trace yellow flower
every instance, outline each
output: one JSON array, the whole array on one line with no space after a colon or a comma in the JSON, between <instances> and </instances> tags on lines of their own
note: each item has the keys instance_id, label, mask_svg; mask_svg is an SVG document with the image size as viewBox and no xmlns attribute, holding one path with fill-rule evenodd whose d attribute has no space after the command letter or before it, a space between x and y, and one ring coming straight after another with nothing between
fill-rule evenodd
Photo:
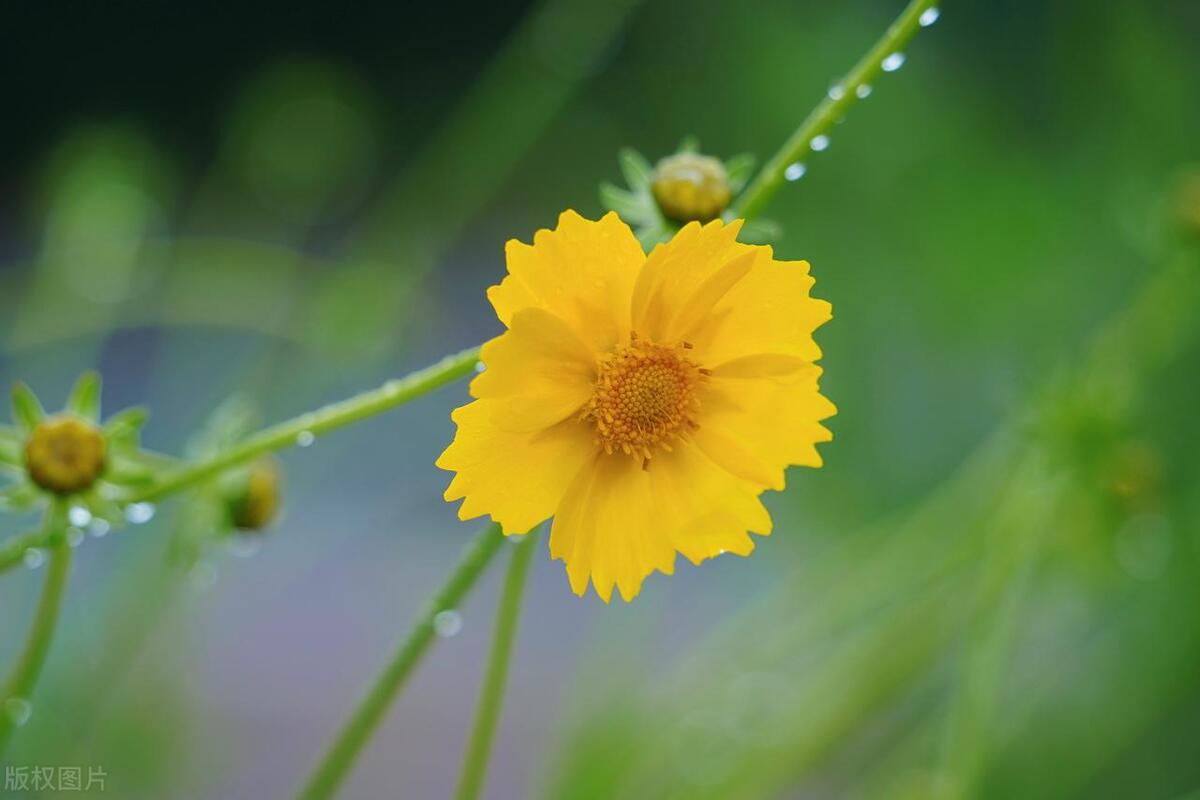
<instances>
[{"instance_id":1,"label":"yellow flower","mask_svg":"<svg viewBox=\"0 0 1200 800\"><path fill-rule=\"evenodd\" d=\"M509 534L523 533L553 515L550 555L565 562L572 589L582 596L589 582L607 603L615 585L628 602L652 570L672 574L677 551L695 563L725 552L748 555L755 546L748 533L769 535L772 521L758 498L765 489L782 490L788 465L821 466L815 444L832 438L819 422L836 411L818 390L820 352L811 334L831 316L829 303L809 297L808 263L775 261L771 248L736 242L741 223L690 223L647 256L626 224L612 212L596 223L567 210L554 231L539 230L532 246L511 240L506 247L508 275L487 294L507 332L485 344L480 357L486 368L469 386L475 401L453 412L458 435L436 463L456 474L445 494L446 501L464 500L458 514L464 520L488 514Z\"/></svg>"}]
</instances>

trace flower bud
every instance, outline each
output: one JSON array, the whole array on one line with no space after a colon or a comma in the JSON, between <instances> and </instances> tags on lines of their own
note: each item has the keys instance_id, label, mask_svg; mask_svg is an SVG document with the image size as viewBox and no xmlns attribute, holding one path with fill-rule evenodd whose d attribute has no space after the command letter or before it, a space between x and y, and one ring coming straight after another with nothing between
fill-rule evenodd
<instances>
[{"instance_id":1,"label":"flower bud","mask_svg":"<svg viewBox=\"0 0 1200 800\"><path fill-rule=\"evenodd\" d=\"M231 504L232 520L235 527L243 531L261 531L273 521L279 508L281 495L281 476L277 465L272 459L260 459L251 466L242 490L233 500Z\"/></svg>"},{"instance_id":2,"label":"flower bud","mask_svg":"<svg viewBox=\"0 0 1200 800\"><path fill-rule=\"evenodd\" d=\"M656 166L653 174L652 191L656 201L665 216L677 222L684 223L694 221L705 222L717 218L731 202L732 192L726 168L719 159L688 152L684 152L662 158Z\"/></svg>"},{"instance_id":3,"label":"flower bud","mask_svg":"<svg viewBox=\"0 0 1200 800\"><path fill-rule=\"evenodd\" d=\"M25 446L25 460L28 473L33 482L45 490L62 495L78 493L91 487L105 470L107 445L104 434L95 426L72 415L46 418L35 426Z\"/></svg>"}]
</instances>

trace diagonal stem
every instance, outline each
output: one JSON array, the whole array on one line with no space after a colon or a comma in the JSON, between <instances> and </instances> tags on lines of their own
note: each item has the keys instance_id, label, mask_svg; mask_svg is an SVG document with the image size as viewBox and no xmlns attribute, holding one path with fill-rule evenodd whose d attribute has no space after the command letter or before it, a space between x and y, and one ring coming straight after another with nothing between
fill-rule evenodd
<instances>
[{"instance_id":1,"label":"diagonal stem","mask_svg":"<svg viewBox=\"0 0 1200 800\"><path fill-rule=\"evenodd\" d=\"M287 448L305 440L351 424L389 410L470 374L478 363L479 347L474 347L444 358L434 365L350 398L299 416L268 428L207 460L178 468L147 488L134 493L130 501L154 500L205 481L228 469L248 462L262 455Z\"/></svg>"},{"instance_id":2,"label":"diagonal stem","mask_svg":"<svg viewBox=\"0 0 1200 800\"><path fill-rule=\"evenodd\" d=\"M435 618L440 612L453 609L459 605L502 545L504 537L499 526L492 524L479 535L467 551L452 574L424 611L414 627L324 755L320 764L298 796L304 800L318 800L332 797L345 779L370 738L403 688L435 636Z\"/></svg>"},{"instance_id":3,"label":"diagonal stem","mask_svg":"<svg viewBox=\"0 0 1200 800\"><path fill-rule=\"evenodd\" d=\"M760 172L734 205L734 216L749 219L759 214L784 181L787 168L807 155L814 138L825 134L862 96L861 87L868 87L883 69L885 59L900 52L923 24L922 15L937 7L939 0L912 0L909 4L867 54L863 56L837 85L837 91L832 91L818 104Z\"/></svg>"},{"instance_id":4,"label":"diagonal stem","mask_svg":"<svg viewBox=\"0 0 1200 800\"><path fill-rule=\"evenodd\" d=\"M484 682L481 689L476 718L462 768L457 795L458 800L474 800L479 797L485 778L492 744L501 712L508 670L519 621L523 593L538 538L538 530L533 530L517 544L511 560L497 614L496 627Z\"/></svg>"}]
</instances>

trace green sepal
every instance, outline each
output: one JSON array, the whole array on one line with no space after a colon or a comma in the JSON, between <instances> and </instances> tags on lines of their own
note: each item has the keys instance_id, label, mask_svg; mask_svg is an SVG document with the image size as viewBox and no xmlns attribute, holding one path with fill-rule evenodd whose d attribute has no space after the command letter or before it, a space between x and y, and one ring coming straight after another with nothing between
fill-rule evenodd
<instances>
[{"instance_id":1,"label":"green sepal","mask_svg":"<svg viewBox=\"0 0 1200 800\"><path fill-rule=\"evenodd\" d=\"M753 175L757 160L753 154L745 153L733 157L724 163L730 188L735 195L743 189Z\"/></svg>"},{"instance_id":2,"label":"green sepal","mask_svg":"<svg viewBox=\"0 0 1200 800\"><path fill-rule=\"evenodd\" d=\"M66 405L67 411L85 420L95 423L99 422L102 380L97 371L88 371L80 375L70 393Z\"/></svg>"},{"instance_id":3,"label":"green sepal","mask_svg":"<svg viewBox=\"0 0 1200 800\"><path fill-rule=\"evenodd\" d=\"M22 430L25 434L29 434L47 416L40 402L29 386L23 382L17 381L13 386L11 395L13 420Z\"/></svg>"},{"instance_id":4,"label":"green sepal","mask_svg":"<svg viewBox=\"0 0 1200 800\"><path fill-rule=\"evenodd\" d=\"M620 168L628 186L637 193L649 190L653 179L653 167L642 155L632 148L622 148L618 155Z\"/></svg>"},{"instance_id":5,"label":"green sepal","mask_svg":"<svg viewBox=\"0 0 1200 800\"><path fill-rule=\"evenodd\" d=\"M686 135L681 141L677 149L678 153L700 153L700 143L697 137L693 135Z\"/></svg>"},{"instance_id":6,"label":"green sepal","mask_svg":"<svg viewBox=\"0 0 1200 800\"><path fill-rule=\"evenodd\" d=\"M603 183L600 187L600 199L603 206L607 209L615 212L627 222L637 224L644 224L648 217L652 219L657 213L655 209L647 204L645 195L636 195L609 183Z\"/></svg>"},{"instance_id":7,"label":"green sepal","mask_svg":"<svg viewBox=\"0 0 1200 800\"><path fill-rule=\"evenodd\" d=\"M148 408L137 406L120 411L106 421L103 427L104 432L110 446L116 452L133 452L139 447L141 430L144 426L149 416Z\"/></svg>"},{"instance_id":8,"label":"green sepal","mask_svg":"<svg viewBox=\"0 0 1200 800\"><path fill-rule=\"evenodd\" d=\"M761 219L746 220L738 236L739 241L747 244L764 245L776 243L783 235L782 227L771 219Z\"/></svg>"},{"instance_id":9,"label":"green sepal","mask_svg":"<svg viewBox=\"0 0 1200 800\"><path fill-rule=\"evenodd\" d=\"M155 470L148 466L126 458L117 457L110 460L104 476L106 481L119 486L133 488L140 488L150 485L155 481L157 474Z\"/></svg>"},{"instance_id":10,"label":"green sepal","mask_svg":"<svg viewBox=\"0 0 1200 800\"><path fill-rule=\"evenodd\" d=\"M635 233L644 251L648 254L657 246L668 242L673 236L676 230L664 223L656 225L640 228Z\"/></svg>"},{"instance_id":11,"label":"green sepal","mask_svg":"<svg viewBox=\"0 0 1200 800\"><path fill-rule=\"evenodd\" d=\"M125 516L121 505L100 490L94 489L84 496L84 502L94 517L105 520L114 527L119 527L125 523Z\"/></svg>"},{"instance_id":12,"label":"green sepal","mask_svg":"<svg viewBox=\"0 0 1200 800\"><path fill-rule=\"evenodd\" d=\"M22 482L7 487L0 492L0 509L14 513L25 513L34 509L38 506L43 497L43 493L31 483Z\"/></svg>"}]
</instances>

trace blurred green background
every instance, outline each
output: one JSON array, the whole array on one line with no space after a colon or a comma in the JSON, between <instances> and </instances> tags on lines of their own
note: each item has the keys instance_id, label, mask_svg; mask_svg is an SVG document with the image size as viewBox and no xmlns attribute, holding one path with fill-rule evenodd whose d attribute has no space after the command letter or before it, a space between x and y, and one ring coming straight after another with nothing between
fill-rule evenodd
<instances>
[{"instance_id":1,"label":"blurred green background","mask_svg":"<svg viewBox=\"0 0 1200 800\"><path fill-rule=\"evenodd\" d=\"M779 256L809 261L836 318L821 331L825 391L840 407L822 471L793 470L788 491L769 498L777 530L749 559L725 558L650 579L633 606L572 596L561 564L537 557L490 777L489 798L1185 798L1200 790L1200 249L1200 190L1189 236L1180 206L1200 153L1200 5L1191 2L948 2L938 23L915 39L902 70L883 79L767 211L784 229ZM148 445L178 453L217 405L236 395L270 422L363 389L499 332L483 291L503 275L502 243L551 225L563 207L598 216L597 182L618 179L615 152L627 144L657 158L694 133L708 154L770 153L901 9L900 2L544 1L357 8L313 3L241 10L9 4L0 60L6 79L0 147L0 380L28 380L51 405L87 366L103 370L107 408L149 404ZM181 506L167 503L151 522L83 545L49 666L7 764L103 767L108 797L265 798L291 793L477 526L457 522L432 461L453 435L448 411L467 397L462 384L286 455L287 516L262 545L215 548L185 566L167 558ZM443 798L452 791L486 653L500 570L493 570L437 646L347 785L345 797ZM0 664L14 657L35 604L40 572L23 570L0 579Z\"/></svg>"}]
</instances>

